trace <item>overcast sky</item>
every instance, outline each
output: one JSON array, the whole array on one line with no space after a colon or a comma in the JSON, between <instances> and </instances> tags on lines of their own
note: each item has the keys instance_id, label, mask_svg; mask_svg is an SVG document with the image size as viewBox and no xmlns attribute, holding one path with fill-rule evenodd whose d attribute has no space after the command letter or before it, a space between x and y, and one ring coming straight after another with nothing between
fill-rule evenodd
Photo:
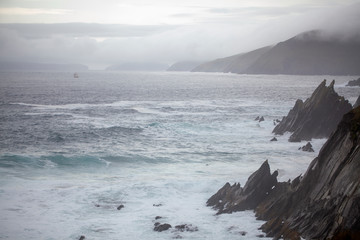
<instances>
[{"instance_id":1,"label":"overcast sky","mask_svg":"<svg viewBox=\"0 0 360 240\"><path fill-rule=\"evenodd\" d=\"M142 62L153 61L171 64L177 61L192 60L210 60L252 50L282 41L302 32L315 29L325 29L343 34L360 33L360 1L344 0L225 0L219 1L205 0L68 0L0 0L0 61L28 61L58 63L83 63L95 69L122 62Z\"/></svg>"}]
</instances>

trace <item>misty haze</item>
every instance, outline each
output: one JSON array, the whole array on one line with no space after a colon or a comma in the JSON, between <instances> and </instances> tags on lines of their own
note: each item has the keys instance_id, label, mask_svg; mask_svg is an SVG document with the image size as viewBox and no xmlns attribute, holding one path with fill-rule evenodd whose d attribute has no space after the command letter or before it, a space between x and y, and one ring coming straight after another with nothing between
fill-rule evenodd
<instances>
[{"instance_id":1,"label":"misty haze","mask_svg":"<svg viewBox=\"0 0 360 240\"><path fill-rule=\"evenodd\" d=\"M351 0L309 1L220 1L190 0L174 1L59 0L47 1L5 0L0 3L0 239L271 239L359 239L360 224L360 2Z\"/></svg>"}]
</instances>

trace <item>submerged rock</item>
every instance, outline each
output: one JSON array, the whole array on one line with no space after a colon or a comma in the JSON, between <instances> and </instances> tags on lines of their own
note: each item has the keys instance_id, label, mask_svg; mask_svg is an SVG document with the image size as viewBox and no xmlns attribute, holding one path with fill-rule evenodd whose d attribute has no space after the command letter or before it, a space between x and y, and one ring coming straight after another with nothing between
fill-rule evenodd
<instances>
[{"instance_id":1,"label":"submerged rock","mask_svg":"<svg viewBox=\"0 0 360 240\"><path fill-rule=\"evenodd\" d=\"M298 149L304 151L309 152L314 152L314 150L310 142L307 143L307 144L302 147L301 147Z\"/></svg>"},{"instance_id":2,"label":"submerged rock","mask_svg":"<svg viewBox=\"0 0 360 240\"><path fill-rule=\"evenodd\" d=\"M263 116L259 117L261 116L257 116L255 119L255 121L259 121L260 122L265 121L264 117Z\"/></svg>"},{"instance_id":3,"label":"submerged rock","mask_svg":"<svg viewBox=\"0 0 360 240\"><path fill-rule=\"evenodd\" d=\"M179 225L175 226L175 228L177 231L184 232L184 231L189 232L193 232L198 231L198 227L194 226L191 224L181 224L183 225Z\"/></svg>"},{"instance_id":4,"label":"submerged rock","mask_svg":"<svg viewBox=\"0 0 360 240\"><path fill-rule=\"evenodd\" d=\"M279 124L274 128L273 133L280 135L284 134L286 132L290 132L294 133L290 136L289 141L294 142L298 142L302 140L310 141L313 138L324 138L329 137L331 133L335 130L343 115L351 110L352 108L351 104L346 100L335 92L334 87L335 81L333 80L327 88L325 79L316 89L311 96L304 102L300 99L296 101L295 106L289 112L287 116L283 118Z\"/></svg>"},{"instance_id":5,"label":"submerged rock","mask_svg":"<svg viewBox=\"0 0 360 240\"><path fill-rule=\"evenodd\" d=\"M292 182L278 182L272 178L272 184L268 184L266 188L258 188L270 174L267 162L263 164L259 170L255 172L258 177L247 180L253 183L248 185L247 191L263 198L246 206L255 210L257 218L267 222L261 227L268 237L288 239L359 239L360 233L360 106L345 115L335 131L328 140L320 151L319 155L312 161L303 177L299 176ZM236 188L227 184L208 200L208 205L221 209L220 213L243 210L245 208L234 208L234 203L241 203L248 195L240 187ZM264 196L264 190L273 185ZM221 205L212 205L217 201L221 201ZM260 172L264 174L264 179L259 177ZM267 171L258 171L262 168Z\"/></svg>"}]
</instances>

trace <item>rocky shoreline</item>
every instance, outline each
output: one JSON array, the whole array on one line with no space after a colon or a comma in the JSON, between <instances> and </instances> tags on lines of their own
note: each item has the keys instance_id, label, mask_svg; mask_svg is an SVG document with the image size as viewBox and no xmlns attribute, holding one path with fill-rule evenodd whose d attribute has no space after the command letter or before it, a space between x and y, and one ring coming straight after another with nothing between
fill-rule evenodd
<instances>
[{"instance_id":1,"label":"rocky shoreline","mask_svg":"<svg viewBox=\"0 0 360 240\"><path fill-rule=\"evenodd\" d=\"M329 137L317 156L310 164L304 176L300 175L292 181L284 182L277 182L278 171L271 173L269 164L267 160L248 179L244 187L237 183L231 185L227 183L212 196L208 199L207 204L217 210L217 214L221 214L247 210L254 210L257 218L266 222L261 228L266 235L275 239L359 239L360 233L360 107L353 109L348 101L336 94L334 90L334 81L326 88L324 80L305 103L298 100L293 108L274 130L278 135L288 131L294 132L289 141L308 139L315 137L325 137L328 133ZM330 128L345 109L348 113L342 114L331 133ZM329 122L324 129L325 120ZM321 117L326 120L313 119Z\"/></svg>"}]
</instances>

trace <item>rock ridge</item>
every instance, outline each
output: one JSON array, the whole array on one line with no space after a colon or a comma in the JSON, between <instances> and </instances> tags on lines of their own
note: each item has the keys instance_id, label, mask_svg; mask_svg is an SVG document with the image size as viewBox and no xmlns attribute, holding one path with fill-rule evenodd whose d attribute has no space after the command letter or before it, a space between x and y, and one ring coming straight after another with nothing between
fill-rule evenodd
<instances>
[{"instance_id":1,"label":"rock ridge","mask_svg":"<svg viewBox=\"0 0 360 240\"><path fill-rule=\"evenodd\" d=\"M299 176L292 181L276 182L276 170L272 175L267 160L263 163L259 170L250 176L246 184L247 190L241 188L239 183L232 186L228 183L209 199L207 205L219 210L218 213L229 213L246 209L254 209L258 219L267 221L261 228L267 236L277 239L359 239L360 233L360 106L344 115L336 130L331 136L320 151L318 156L312 161L303 177ZM261 196L257 202L246 202L247 198L251 200L253 196ZM274 176L273 181L269 182L269 176ZM265 186L261 188L257 186Z\"/></svg>"},{"instance_id":2,"label":"rock ridge","mask_svg":"<svg viewBox=\"0 0 360 240\"><path fill-rule=\"evenodd\" d=\"M303 140L309 141L313 138L327 138L335 130L343 115L351 110L352 108L351 104L341 96L336 93L334 89L335 80L333 80L327 88L326 84L326 80L323 80L321 84L317 87L310 97L304 102L298 98L294 106L289 112L287 116L283 118L277 126L276 125L272 132L280 136L286 132L291 132L292 134L289 139L290 142L299 142Z\"/></svg>"}]
</instances>

